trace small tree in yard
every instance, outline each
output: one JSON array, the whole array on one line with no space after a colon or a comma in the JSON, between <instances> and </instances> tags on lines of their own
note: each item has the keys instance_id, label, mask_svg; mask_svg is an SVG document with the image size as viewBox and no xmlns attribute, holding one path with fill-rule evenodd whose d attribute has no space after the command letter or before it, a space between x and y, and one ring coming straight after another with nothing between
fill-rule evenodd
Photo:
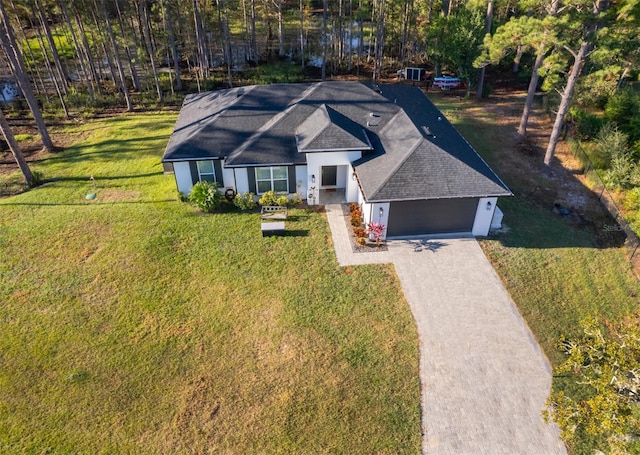
<instances>
[{"instance_id":1,"label":"small tree in yard","mask_svg":"<svg viewBox=\"0 0 640 455\"><path fill-rule=\"evenodd\" d=\"M220 204L223 196L221 195L214 183L203 181L195 184L192 189L189 199L190 202L204 212L209 213L213 212Z\"/></svg>"},{"instance_id":2,"label":"small tree in yard","mask_svg":"<svg viewBox=\"0 0 640 455\"><path fill-rule=\"evenodd\" d=\"M595 443L601 446L594 449L620 454L635 452L638 447L638 436L640 425L640 320L630 324L611 327L608 331L592 319L583 323L583 334L575 340L562 340L559 345L568 355L567 361L555 369L555 375L574 376L578 384L585 386L584 395L578 399L569 396L561 391L554 391L546 402L550 410L544 412L545 419L551 419L559 425L563 439L571 446L577 439L583 439L585 435L595 439Z\"/></svg>"}]
</instances>

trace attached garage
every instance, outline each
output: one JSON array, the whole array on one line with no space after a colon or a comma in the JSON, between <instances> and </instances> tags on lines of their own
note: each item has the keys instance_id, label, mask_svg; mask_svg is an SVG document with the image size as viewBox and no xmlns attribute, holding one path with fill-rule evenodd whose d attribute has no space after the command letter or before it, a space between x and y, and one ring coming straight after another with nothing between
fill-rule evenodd
<instances>
[{"instance_id":1,"label":"attached garage","mask_svg":"<svg viewBox=\"0 0 640 455\"><path fill-rule=\"evenodd\" d=\"M439 199L404 201L395 201L390 203L387 232L387 236L405 236L444 233L472 232L478 205L478 198L458 198L454 199Z\"/></svg>"}]
</instances>

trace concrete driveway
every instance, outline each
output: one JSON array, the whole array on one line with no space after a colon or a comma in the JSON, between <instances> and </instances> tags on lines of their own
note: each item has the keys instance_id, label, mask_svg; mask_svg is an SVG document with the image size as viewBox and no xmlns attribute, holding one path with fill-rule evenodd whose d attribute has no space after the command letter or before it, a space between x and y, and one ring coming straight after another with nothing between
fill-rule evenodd
<instances>
[{"instance_id":1,"label":"concrete driveway","mask_svg":"<svg viewBox=\"0 0 640 455\"><path fill-rule=\"evenodd\" d=\"M556 426L544 424L541 413L551 386L551 369L536 341L474 238L451 238L388 241L388 252L352 253L341 205L327 205L326 209L336 252L340 266L370 263L393 263L417 325L420 342L420 372L422 388L422 408L423 454L467 454L530 454L534 455L567 454Z\"/></svg>"}]
</instances>

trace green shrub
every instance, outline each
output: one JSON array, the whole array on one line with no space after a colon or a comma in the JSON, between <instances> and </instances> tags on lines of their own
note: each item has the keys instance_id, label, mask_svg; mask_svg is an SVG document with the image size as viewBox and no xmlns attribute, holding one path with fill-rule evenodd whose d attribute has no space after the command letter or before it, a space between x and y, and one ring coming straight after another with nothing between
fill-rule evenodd
<instances>
[{"instance_id":1,"label":"green shrub","mask_svg":"<svg viewBox=\"0 0 640 455\"><path fill-rule=\"evenodd\" d=\"M285 207L288 205L289 205L290 201L286 193L280 193L276 199L276 205L280 206Z\"/></svg>"},{"instance_id":2,"label":"green shrub","mask_svg":"<svg viewBox=\"0 0 640 455\"><path fill-rule=\"evenodd\" d=\"M288 198L288 196L285 192L277 193L272 190L266 192L262 194L258 202L262 206L280 206L284 207L294 202Z\"/></svg>"},{"instance_id":3,"label":"green shrub","mask_svg":"<svg viewBox=\"0 0 640 455\"><path fill-rule=\"evenodd\" d=\"M294 193L292 197L290 199L290 204L295 205L301 204L302 203L302 199L300 197L297 193Z\"/></svg>"},{"instance_id":4,"label":"green shrub","mask_svg":"<svg viewBox=\"0 0 640 455\"><path fill-rule=\"evenodd\" d=\"M264 193L260 196L258 203L262 206L273 206L277 205L277 194L275 191L271 190Z\"/></svg>"},{"instance_id":5,"label":"green shrub","mask_svg":"<svg viewBox=\"0 0 640 455\"><path fill-rule=\"evenodd\" d=\"M604 122L601 118L594 114L588 113L581 109L572 109L571 114L576 127L576 132L580 139L587 140L595 138L602 127Z\"/></svg>"},{"instance_id":6,"label":"green shrub","mask_svg":"<svg viewBox=\"0 0 640 455\"><path fill-rule=\"evenodd\" d=\"M251 210L256 207L256 202L254 198L256 196L251 192L245 192L241 194L240 193L236 194L233 202L235 206L242 210Z\"/></svg>"},{"instance_id":7,"label":"green shrub","mask_svg":"<svg viewBox=\"0 0 640 455\"><path fill-rule=\"evenodd\" d=\"M627 89L619 92L609 98L605 107L605 117L607 121L615 123L620 130L628 135L629 139L634 142L640 138L640 123L638 119L640 116L640 95L631 89Z\"/></svg>"},{"instance_id":8,"label":"green shrub","mask_svg":"<svg viewBox=\"0 0 640 455\"><path fill-rule=\"evenodd\" d=\"M608 156L608 169L605 174L604 178L606 185L616 188L628 188L635 184L639 183L640 171L637 164L634 160L631 149L627 146L628 136L611 124L605 124L602 128L596 140L596 150Z\"/></svg>"},{"instance_id":9,"label":"green shrub","mask_svg":"<svg viewBox=\"0 0 640 455\"><path fill-rule=\"evenodd\" d=\"M203 181L204 182L199 182L194 185L189 196L189 201L205 213L211 213L221 204L222 196L214 183Z\"/></svg>"}]
</instances>

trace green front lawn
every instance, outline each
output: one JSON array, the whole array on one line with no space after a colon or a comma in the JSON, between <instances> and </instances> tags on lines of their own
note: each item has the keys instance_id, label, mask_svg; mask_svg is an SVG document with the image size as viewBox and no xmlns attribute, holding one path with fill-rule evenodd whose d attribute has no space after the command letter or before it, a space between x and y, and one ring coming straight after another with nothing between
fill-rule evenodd
<instances>
[{"instance_id":1,"label":"green front lawn","mask_svg":"<svg viewBox=\"0 0 640 455\"><path fill-rule=\"evenodd\" d=\"M162 174L160 158L175 120L175 114L158 113L120 116L79 126L91 135L64 152L50 156L35 166L50 182L24 194L0 200L0 452L7 453L420 453L420 386L418 372L418 341L413 321L392 266L367 266L344 269L337 266L324 214L294 208L288 227L295 235L279 238L261 238L258 215L234 212L204 215L177 200L174 177ZM89 176L93 175L98 185L97 198L89 202L84 195L93 192Z\"/></svg>"}]
</instances>

